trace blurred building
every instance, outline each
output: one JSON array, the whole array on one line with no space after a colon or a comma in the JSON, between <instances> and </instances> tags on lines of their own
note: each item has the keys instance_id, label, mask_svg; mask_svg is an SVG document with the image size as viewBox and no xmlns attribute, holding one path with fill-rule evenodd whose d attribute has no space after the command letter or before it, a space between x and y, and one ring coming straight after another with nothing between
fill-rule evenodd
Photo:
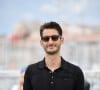
<instances>
[{"instance_id":1,"label":"blurred building","mask_svg":"<svg viewBox=\"0 0 100 90\"><path fill-rule=\"evenodd\" d=\"M11 65L14 69L18 69L27 64L36 62L36 61L40 60L42 55L43 55L43 51L39 43L40 38L39 35L39 28L41 23L39 22L33 22L29 23L23 22L22 23L18 23L15 27L12 33L9 35L0 36L0 53L2 57L0 57L0 69L9 69L8 67L10 66L11 69ZM63 30L64 34L65 42L64 46L62 48L62 56L63 54L66 60L67 58L67 60L77 64L81 66L82 68L87 69L91 69L96 68L100 66L100 60L99 62L100 54L100 28L98 25L97 27L95 26L75 25L69 25L65 23L60 24L62 25Z\"/></svg>"}]
</instances>

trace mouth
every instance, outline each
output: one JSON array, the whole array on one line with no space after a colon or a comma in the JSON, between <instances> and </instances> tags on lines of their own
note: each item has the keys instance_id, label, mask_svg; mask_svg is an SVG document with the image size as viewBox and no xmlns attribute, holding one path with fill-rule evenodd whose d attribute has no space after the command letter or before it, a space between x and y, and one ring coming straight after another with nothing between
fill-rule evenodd
<instances>
[{"instance_id":1,"label":"mouth","mask_svg":"<svg viewBox=\"0 0 100 90\"><path fill-rule=\"evenodd\" d=\"M48 48L53 49L55 46L56 45L49 45Z\"/></svg>"}]
</instances>

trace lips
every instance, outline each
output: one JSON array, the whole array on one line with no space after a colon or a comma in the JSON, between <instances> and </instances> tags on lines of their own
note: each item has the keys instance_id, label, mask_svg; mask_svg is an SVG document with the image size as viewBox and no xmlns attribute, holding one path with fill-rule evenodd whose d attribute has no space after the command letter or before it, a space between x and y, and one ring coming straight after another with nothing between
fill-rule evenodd
<instances>
[{"instance_id":1,"label":"lips","mask_svg":"<svg viewBox=\"0 0 100 90\"><path fill-rule=\"evenodd\" d=\"M56 46L53 45L49 45L48 48L52 49Z\"/></svg>"}]
</instances>

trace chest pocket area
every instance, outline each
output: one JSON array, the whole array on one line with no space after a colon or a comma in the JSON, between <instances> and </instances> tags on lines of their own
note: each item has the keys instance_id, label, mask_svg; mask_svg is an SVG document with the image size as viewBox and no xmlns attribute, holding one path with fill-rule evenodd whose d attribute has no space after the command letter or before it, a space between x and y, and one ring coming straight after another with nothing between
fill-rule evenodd
<instances>
[{"instance_id":1,"label":"chest pocket area","mask_svg":"<svg viewBox=\"0 0 100 90\"><path fill-rule=\"evenodd\" d=\"M32 87L36 90L46 90L48 88L46 86L47 82L45 81L47 81L43 75L37 75L33 76L31 81Z\"/></svg>"},{"instance_id":2,"label":"chest pocket area","mask_svg":"<svg viewBox=\"0 0 100 90\"><path fill-rule=\"evenodd\" d=\"M70 77L64 76L60 76L56 78L56 90L73 90L74 86L74 79Z\"/></svg>"}]
</instances>

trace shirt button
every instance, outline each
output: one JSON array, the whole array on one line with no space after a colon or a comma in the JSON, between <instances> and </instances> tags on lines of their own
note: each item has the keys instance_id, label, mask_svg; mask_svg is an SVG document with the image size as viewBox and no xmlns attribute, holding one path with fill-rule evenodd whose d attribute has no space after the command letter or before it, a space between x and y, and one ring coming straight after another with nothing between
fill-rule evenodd
<instances>
[{"instance_id":1,"label":"shirt button","mask_svg":"<svg viewBox=\"0 0 100 90\"><path fill-rule=\"evenodd\" d=\"M49 83L54 84L54 82L52 81Z\"/></svg>"},{"instance_id":2,"label":"shirt button","mask_svg":"<svg viewBox=\"0 0 100 90\"><path fill-rule=\"evenodd\" d=\"M50 70L49 73L52 73Z\"/></svg>"},{"instance_id":3,"label":"shirt button","mask_svg":"<svg viewBox=\"0 0 100 90\"><path fill-rule=\"evenodd\" d=\"M55 77L52 76L51 78L53 79Z\"/></svg>"}]
</instances>

